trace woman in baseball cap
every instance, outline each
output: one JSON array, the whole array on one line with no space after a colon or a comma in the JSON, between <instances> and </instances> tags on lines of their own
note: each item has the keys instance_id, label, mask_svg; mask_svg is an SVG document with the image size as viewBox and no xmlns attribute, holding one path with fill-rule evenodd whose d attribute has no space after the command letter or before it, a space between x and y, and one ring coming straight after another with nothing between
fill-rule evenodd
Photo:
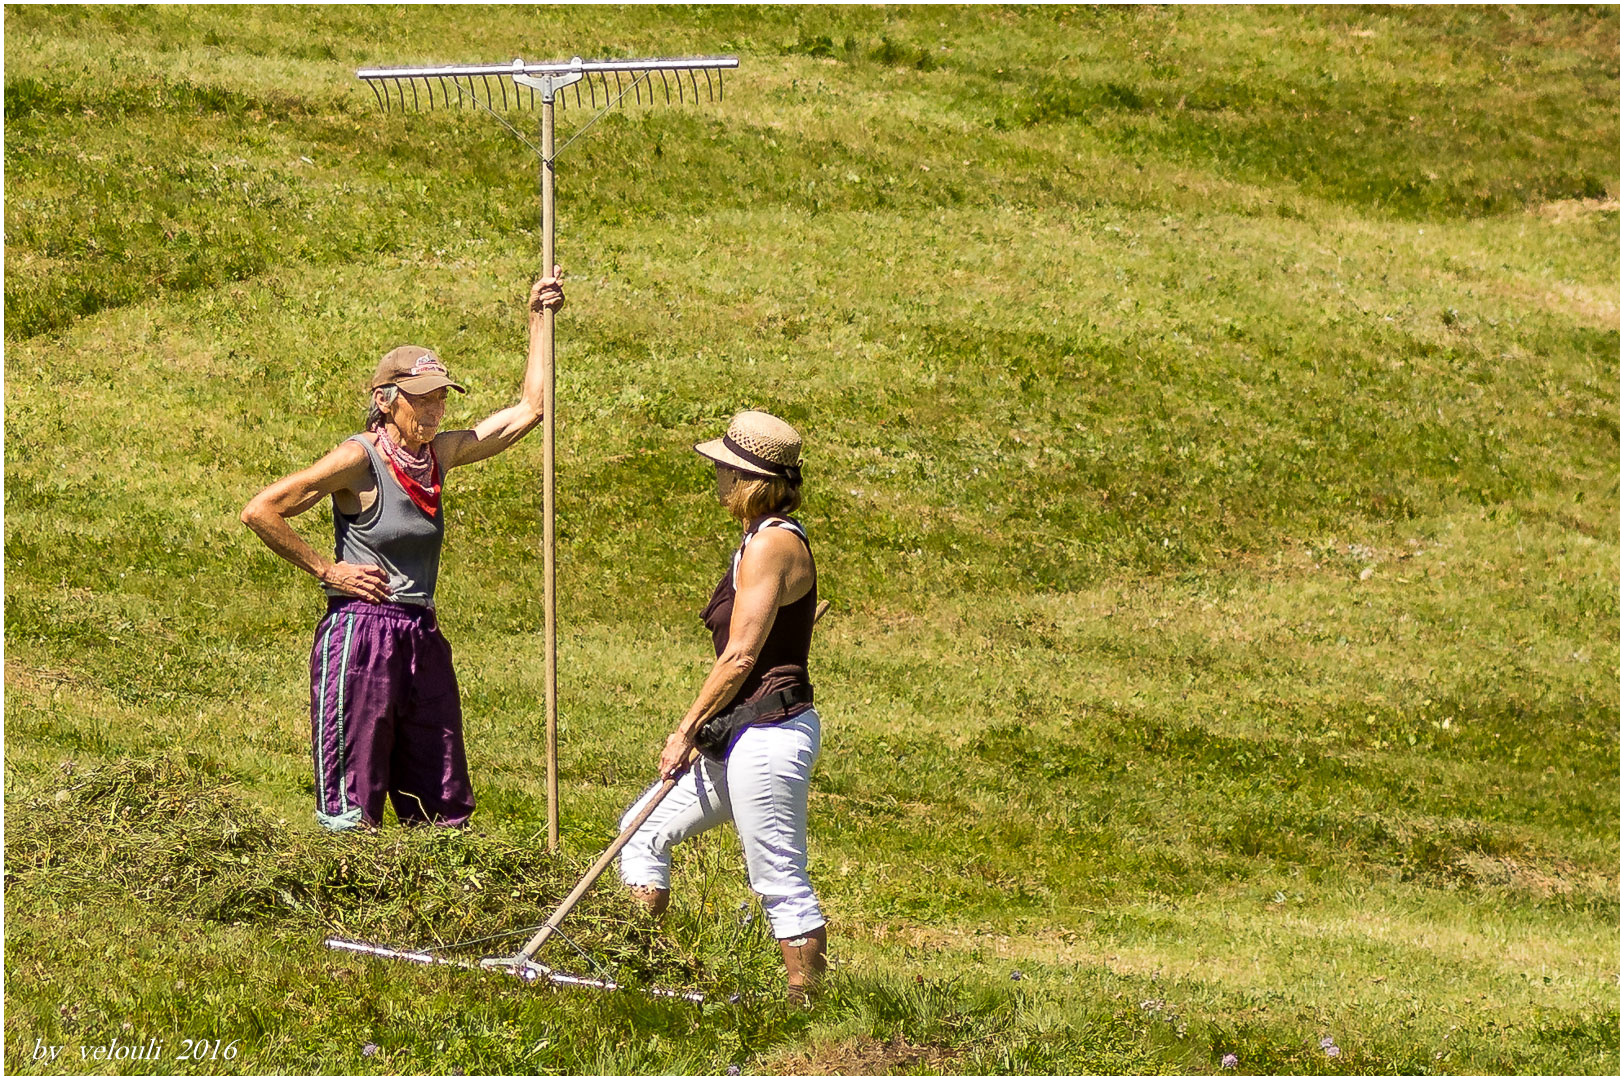
<instances>
[{"instance_id":1,"label":"woman in baseball cap","mask_svg":"<svg viewBox=\"0 0 1624 1080\"><path fill-rule=\"evenodd\" d=\"M659 764L661 776L681 779L621 851L621 876L657 915L669 904L671 849L676 843L732 819L741 839L752 889L759 895L786 964L791 999L804 1000L825 967L826 927L807 869L807 807L810 776L820 748L821 730L807 667L818 602L816 570L805 529L790 516L801 504L801 437L788 423L767 413L751 411L735 415L723 437L695 445L695 451L715 463L718 499L743 527L742 542L700 616L713 638L715 663L692 706L666 742ZM657 789L659 784L628 811L620 827L627 828ZM694 749L701 751L690 770L682 772Z\"/></svg>"},{"instance_id":2,"label":"woman in baseball cap","mask_svg":"<svg viewBox=\"0 0 1624 1080\"><path fill-rule=\"evenodd\" d=\"M327 593L327 611L317 627L311 659L311 713L318 822L331 830L380 825L386 795L403 824L464 824L475 807L464 748L459 694L448 645L437 625L434 600L445 521L441 500L444 477L451 469L492 457L516 443L542 419L544 387L543 313L560 308L565 298L555 273L536 282L529 293L529 352L519 402L466 429L442 430L449 390L465 391L432 349L403 345L384 356L371 378L366 430L345 440L314 465L284 477L258 493L240 516L271 550L315 578ZM288 521L328 497L332 500L336 544L331 559L294 531Z\"/></svg>"}]
</instances>

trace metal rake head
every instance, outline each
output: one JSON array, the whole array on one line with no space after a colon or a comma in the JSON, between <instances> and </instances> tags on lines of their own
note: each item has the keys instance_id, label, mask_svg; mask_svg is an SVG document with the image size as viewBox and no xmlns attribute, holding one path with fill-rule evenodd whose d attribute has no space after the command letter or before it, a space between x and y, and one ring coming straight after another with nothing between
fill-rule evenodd
<instances>
[{"instance_id":1,"label":"metal rake head","mask_svg":"<svg viewBox=\"0 0 1624 1080\"><path fill-rule=\"evenodd\" d=\"M532 109L550 100L558 106L604 108L630 95L636 104L699 102L702 88L707 101L722 100L722 71L739 67L737 57L666 58L584 61L578 57L566 62L528 64L519 58L506 65L425 68L363 69L356 74L371 86L382 110L421 111L437 108L475 108L482 104L489 110Z\"/></svg>"}]
</instances>

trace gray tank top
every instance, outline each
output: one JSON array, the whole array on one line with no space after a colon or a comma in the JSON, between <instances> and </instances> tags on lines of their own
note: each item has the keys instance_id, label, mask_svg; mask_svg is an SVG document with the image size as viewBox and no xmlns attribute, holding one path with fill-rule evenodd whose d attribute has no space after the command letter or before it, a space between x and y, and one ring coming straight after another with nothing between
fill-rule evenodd
<instances>
[{"instance_id":1,"label":"gray tank top","mask_svg":"<svg viewBox=\"0 0 1624 1080\"><path fill-rule=\"evenodd\" d=\"M363 435L352 436L348 441L359 442L368 456L378 496L356 516L342 513L334 500L335 556L339 562L378 565L388 573L392 602L432 607L444 530L444 502L432 518L423 512L403 490L384 459ZM326 588L329 596L347 596L337 590Z\"/></svg>"}]
</instances>

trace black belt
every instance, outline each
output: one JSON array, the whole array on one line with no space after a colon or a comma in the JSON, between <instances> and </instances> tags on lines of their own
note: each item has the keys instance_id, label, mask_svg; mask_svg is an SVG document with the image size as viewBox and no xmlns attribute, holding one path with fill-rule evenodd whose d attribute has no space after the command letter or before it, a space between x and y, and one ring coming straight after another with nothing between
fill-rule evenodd
<instances>
[{"instance_id":1,"label":"black belt","mask_svg":"<svg viewBox=\"0 0 1624 1080\"><path fill-rule=\"evenodd\" d=\"M706 756L718 761L724 761L737 737L744 729L758 723L779 722L792 708L813 702L812 688L808 685L797 685L784 690L774 692L754 701L737 706L704 722L695 734L695 746Z\"/></svg>"},{"instance_id":2,"label":"black belt","mask_svg":"<svg viewBox=\"0 0 1624 1080\"><path fill-rule=\"evenodd\" d=\"M776 712L786 712L790 709L803 704L810 704L813 699L812 688L808 685L797 685L788 689L775 692L754 701L736 707L724 715L741 726L747 726Z\"/></svg>"}]
</instances>

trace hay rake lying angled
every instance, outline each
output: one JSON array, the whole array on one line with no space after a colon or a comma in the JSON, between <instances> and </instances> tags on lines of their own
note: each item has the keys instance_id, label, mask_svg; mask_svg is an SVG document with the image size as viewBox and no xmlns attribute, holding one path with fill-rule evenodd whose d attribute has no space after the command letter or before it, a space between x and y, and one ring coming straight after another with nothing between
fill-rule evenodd
<instances>
[{"instance_id":1,"label":"hay rake lying angled","mask_svg":"<svg viewBox=\"0 0 1624 1080\"><path fill-rule=\"evenodd\" d=\"M618 990L619 986L608 978L595 979L562 973L535 961L534 956L552 936L564 936L560 925L625 845L678 783L677 776L664 780L642 809L598 859L542 925L461 943L467 945L517 936L521 933L536 932L516 955L488 957L476 962L439 956L435 950L402 950L374 943L331 937L323 943L330 949L433 966L449 966L473 970L506 972L530 983L544 981L554 985L581 987L609 991ZM656 996L703 1002L703 994L652 987L648 992ZM697 759L697 751L691 751L686 769ZM572 941L572 945L590 962L590 957Z\"/></svg>"},{"instance_id":2,"label":"hay rake lying angled","mask_svg":"<svg viewBox=\"0 0 1624 1080\"><path fill-rule=\"evenodd\" d=\"M358 70L357 76L371 87L380 108L387 112L456 108L484 109L539 155L543 275L554 268L554 174L557 155L629 94L636 104L674 103L699 103L701 76L708 102L722 100L722 71L738 68L738 57L657 58L586 61L577 56L567 62L529 63L517 58L507 64ZM548 851L559 849L559 808L557 751L555 472L555 419L554 312L543 311L545 370L543 499L546 783L548 804ZM600 109L557 151L554 147L554 109L565 106L572 96L576 105ZM496 111L540 108L540 149L533 146Z\"/></svg>"}]
</instances>

